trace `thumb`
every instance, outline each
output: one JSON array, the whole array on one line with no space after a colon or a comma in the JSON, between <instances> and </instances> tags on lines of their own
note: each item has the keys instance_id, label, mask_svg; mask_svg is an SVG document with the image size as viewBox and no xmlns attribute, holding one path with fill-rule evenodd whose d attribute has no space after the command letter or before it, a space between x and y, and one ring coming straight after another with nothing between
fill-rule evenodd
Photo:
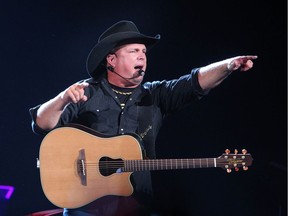
<instances>
[{"instance_id":1,"label":"thumb","mask_svg":"<svg viewBox=\"0 0 288 216\"><path fill-rule=\"evenodd\" d=\"M227 65L228 70L233 71L237 70L237 68L238 70L241 65L238 61L234 60L232 60L228 65L228 67Z\"/></svg>"}]
</instances>

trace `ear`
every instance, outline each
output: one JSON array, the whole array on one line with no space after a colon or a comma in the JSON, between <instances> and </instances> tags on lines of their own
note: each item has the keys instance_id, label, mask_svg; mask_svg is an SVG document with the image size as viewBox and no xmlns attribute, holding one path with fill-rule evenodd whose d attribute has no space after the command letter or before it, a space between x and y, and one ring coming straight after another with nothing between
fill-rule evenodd
<instances>
[{"instance_id":1,"label":"ear","mask_svg":"<svg viewBox=\"0 0 288 216\"><path fill-rule=\"evenodd\" d=\"M113 63L115 59L115 54L108 54L106 57L107 64L113 66Z\"/></svg>"}]
</instances>

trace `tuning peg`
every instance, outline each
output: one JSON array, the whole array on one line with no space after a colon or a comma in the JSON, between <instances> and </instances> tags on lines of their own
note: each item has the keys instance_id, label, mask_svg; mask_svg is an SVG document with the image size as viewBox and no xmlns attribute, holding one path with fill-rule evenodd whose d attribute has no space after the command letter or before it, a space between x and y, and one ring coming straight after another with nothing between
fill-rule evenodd
<instances>
[{"instance_id":1,"label":"tuning peg","mask_svg":"<svg viewBox=\"0 0 288 216\"><path fill-rule=\"evenodd\" d=\"M246 149L242 149L242 153L245 154L247 154L247 150Z\"/></svg>"},{"instance_id":2,"label":"tuning peg","mask_svg":"<svg viewBox=\"0 0 288 216\"><path fill-rule=\"evenodd\" d=\"M243 166L243 170L246 171L248 170L248 167L247 166Z\"/></svg>"},{"instance_id":3,"label":"tuning peg","mask_svg":"<svg viewBox=\"0 0 288 216\"><path fill-rule=\"evenodd\" d=\"M239 170L239 168L237 167L235 167L235 171L238 172Z\"/></svg>"},{"instance_id":4,"label":"tuning peg","mask_svg":"<svg viewBox=\"0 0 288 216\"><path fill-rule=\"evenodd\" d=\"M226 154L230 154L230 150L228 149L226 149L225 152Z\"/></svg>"},{"instance_id":5,"label":"tuning peg","mask_svg":"<svg viewBox=\"0 0 288 216\"><path fill-rule=\"evenodd\" d=\"M228 172L226 173L231 173L233 171L229 168L225 170Z\"/></svg>"},{"instance_id":6,"label":"tuning peg","mask_svg":"<svg viewBox=\"0 0 288 216\"><path fill-rule=\"evenodd\" d=\"M234 151L235 154L238 154L238 150L236 148Z\"/></svg>"}]
</instances>

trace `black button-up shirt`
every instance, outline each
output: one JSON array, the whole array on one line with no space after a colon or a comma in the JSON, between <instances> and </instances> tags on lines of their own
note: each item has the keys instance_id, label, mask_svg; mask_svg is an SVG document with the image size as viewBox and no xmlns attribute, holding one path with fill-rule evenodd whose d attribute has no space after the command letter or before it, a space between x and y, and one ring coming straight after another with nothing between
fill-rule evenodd
<instances>
[{"instance_id":1,"label":"black button-up shirt","mask_svg":"<svg viewBox=\"0 0 288 216\"><path fill-rule=\"evenodd\" d=\"M85 94L88 98L86 102L72 103L67 105L58 123L57 127L64 126L69 123L76 123L86 126L106 135L111 135L111 136L130 133L136 133L143 139L142 147L145 151L148 158L156 158L155 147L155 141L163 120L166 116L179 110L199 99L208 92L202 90L198 82L198 69L193 69L191 73L174 80L168 80L147 82L135 88L126 103L124 108L121 108L119 99L105 78L97 80L91 79L83 80L90 84L85 90ZM134 190L146 193L152 193L151 181L149 172L136 172L132 174L133 178ZM32 118L32 128L35 133L44 135L50 131L45 131L38 127L35 120L37 111L40 105L30 109L30 113Z\"/></svg>"},{"instance_id":2,"label":"black button-up shirt","mask_svg":"<svg viewBox=\"0 0 288 216\"><path fill-rule=\"evenodd\" d=\"M57 127L65 125L69 123L76 123L81 124L107 135L113 135L129 133L135 133L141 136L144 142L146 153L149 158L155 158L155 141L163 120L168 115L177 111L190 104L195 100L200 98L207 93L202 90L198 82L198 69L193 69L191 73L183 76L177 79L167 81L165 80L161 81L147 82L135 89L126 103L124 109L121 108L119 100L117 96L112 90L106 79L96 81L92 79L84 80L90 84L85 90L85 94L89 99L85 102L80 102L76 104L70 103L65 109L58 123ZM40 105L30 109L32 120L32 126L34 133L45 134L49 131L45 131L38 127L35 120L37 110Z\"/></svg>"}]
</instances>

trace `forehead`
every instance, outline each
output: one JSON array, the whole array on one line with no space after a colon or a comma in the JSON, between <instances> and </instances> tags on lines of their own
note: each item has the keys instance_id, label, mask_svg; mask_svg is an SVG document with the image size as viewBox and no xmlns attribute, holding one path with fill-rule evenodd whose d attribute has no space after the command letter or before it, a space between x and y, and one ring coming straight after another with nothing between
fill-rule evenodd
<instances>
[{"instance_id":1,"label":"forehead","mask_svg":"<svg viewBox=\"0 0 288 216\"><path fill-rule=\"evenodd\" d=\"M145 44L136 43L132 43L130 44L126 44L122 45L115 49L119 50L122 49L124 50L125 49L139 49L143 50L141 49L146 49L146 48Z\"/></svg>"}]
</instances>

